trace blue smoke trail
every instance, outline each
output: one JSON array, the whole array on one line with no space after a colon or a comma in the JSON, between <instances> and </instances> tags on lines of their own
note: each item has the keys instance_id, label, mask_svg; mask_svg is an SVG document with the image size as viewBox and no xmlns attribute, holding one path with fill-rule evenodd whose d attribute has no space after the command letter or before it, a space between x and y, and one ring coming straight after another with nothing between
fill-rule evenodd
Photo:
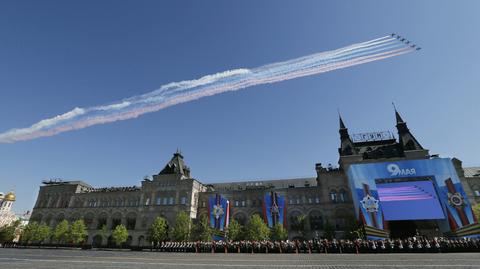
<instances>
[{"instance_id":1,"label":"blue smoke trail","mask_svg":"<svg viewBox=\"0 0 480 269\"><path fill-rule=\"evenodd\" d=\"M390 36L386 36L365 42L355 44L335 50L310 55L282 62L274 63L251 69L237 69L206 76L199 79L170 83L162 86L157 90L104 105L85 108L75 108L68 112L52 118L42 120L26 128L12 129L0 134L0 143L13 143L48 136L52 136L67 131L85 128L89 126L134 118L146 113L157 111L170 106L229 91L233 91L256 85L271 83L330 71L396 56L415 51L415 49Z\"/></svg>"}]
</instances>

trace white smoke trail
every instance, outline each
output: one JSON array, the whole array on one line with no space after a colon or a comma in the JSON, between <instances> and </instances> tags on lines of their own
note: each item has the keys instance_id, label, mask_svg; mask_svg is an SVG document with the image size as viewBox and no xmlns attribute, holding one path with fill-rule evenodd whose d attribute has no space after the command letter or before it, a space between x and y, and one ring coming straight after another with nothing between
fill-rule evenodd
<instances>
[{"instance_id":1,"label":"white smoke trail","mask_svg":"<svg viewBox=\"0 0 480 269\"><path fill-rule=\"evenodd\" d=\"M330 71L396 56L414 51L416 50L392 37L387 36L335 50L306 56L287 61L275 63L252 69L236 69L202 77L200 79L169 83L164 85L157 90L109 104L87 108L76 108L66 113L40 121L27 128L12 129L0 134L0 143L10 143L55 135L67 131L81 129L89 126L134 118L146 113L157 111L170 106L229 91L233 91L256 85L278 82L291 79Z\"/></svg>"}]
</instances>

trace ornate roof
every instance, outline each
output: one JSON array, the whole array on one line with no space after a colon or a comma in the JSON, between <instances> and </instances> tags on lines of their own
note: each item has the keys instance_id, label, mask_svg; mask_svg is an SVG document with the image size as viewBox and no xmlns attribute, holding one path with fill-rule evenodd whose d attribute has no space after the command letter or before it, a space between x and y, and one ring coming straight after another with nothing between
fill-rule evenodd
<instances>
[{"instance_id":1,"label":"ornate roof","mask_svg":"<svg viewBox=\"0 0 480 269\"><path fill-rule=\"evenodd\" d=\"M396 125L398 133L398 142L392 135L391 138L383 139L372 141L363 141L359 142L355 141L349 136L348 131L341 117L339 117L340 125L339 134L340 132L341 145L339 149L340 156L351 155L362 155L364 159L377 159L384 158L405 157L405 151L414 150L422 150L423 148L409 130L406 123L396 109L395 110ZM374 133L380 133L379 131Z\"/></svg>"},{"instance_id":2,"label":"ornate roof","mask_svg":"<svg viewBox=\"0 0 480 269\"><path fill-rule=\"evenodd\" d=\"M4 200L7 201L16 201L16 197L14 193L13 192L9 192L4 196Z\"/></svg>"},{"instance_id":3,"label":"ornate roof","mask_svg":"<svg viewBox=\"0 0 480 269\"><path fill-rule=\"evenodd\" d=\"M172 158L163 169L159 173L159 175L178 174L180 174L187 177L190 177L190 169L185 163L183 159L183 155L177 150L177 152L173 154Z\"/></svg>"}]
</instances>

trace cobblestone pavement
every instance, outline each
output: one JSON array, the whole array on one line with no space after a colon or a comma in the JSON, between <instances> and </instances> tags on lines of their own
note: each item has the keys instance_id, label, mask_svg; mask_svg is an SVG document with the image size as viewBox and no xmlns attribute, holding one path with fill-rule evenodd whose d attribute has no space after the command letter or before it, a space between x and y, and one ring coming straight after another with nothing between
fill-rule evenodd
<instances>
[{"instance_id":1,"label":"cobblestone pavement","mask_svg":"<svg viewBox=\"0 0 480 269\"><path fill-rule=\"evenodd\" d=\"M78 250L48 249L6 249L0 248L0 268L7 268L92 268L213 268L480 268L480 253L411 254L270 254L205 254L183 253L145 252L116 251Z\"/></svg>"}]
</instances>

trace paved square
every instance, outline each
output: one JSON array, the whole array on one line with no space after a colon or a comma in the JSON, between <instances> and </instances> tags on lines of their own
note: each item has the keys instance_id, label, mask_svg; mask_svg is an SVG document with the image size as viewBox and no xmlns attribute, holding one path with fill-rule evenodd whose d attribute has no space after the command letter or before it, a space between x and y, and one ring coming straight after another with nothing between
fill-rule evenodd
<instances>
[{"instance_id":1,"label":"paved square","mask_svg":"<svg viewBox=\"0 0 480 269\"><path fill-rule=\"evenodd\" d=\"M90 268L220 268L480 268L480 253L409 254L273 254L209 254L148 252L76 250L48 249L0 249L0 263L2 268Z\"/></svg>"}]
</instances>

